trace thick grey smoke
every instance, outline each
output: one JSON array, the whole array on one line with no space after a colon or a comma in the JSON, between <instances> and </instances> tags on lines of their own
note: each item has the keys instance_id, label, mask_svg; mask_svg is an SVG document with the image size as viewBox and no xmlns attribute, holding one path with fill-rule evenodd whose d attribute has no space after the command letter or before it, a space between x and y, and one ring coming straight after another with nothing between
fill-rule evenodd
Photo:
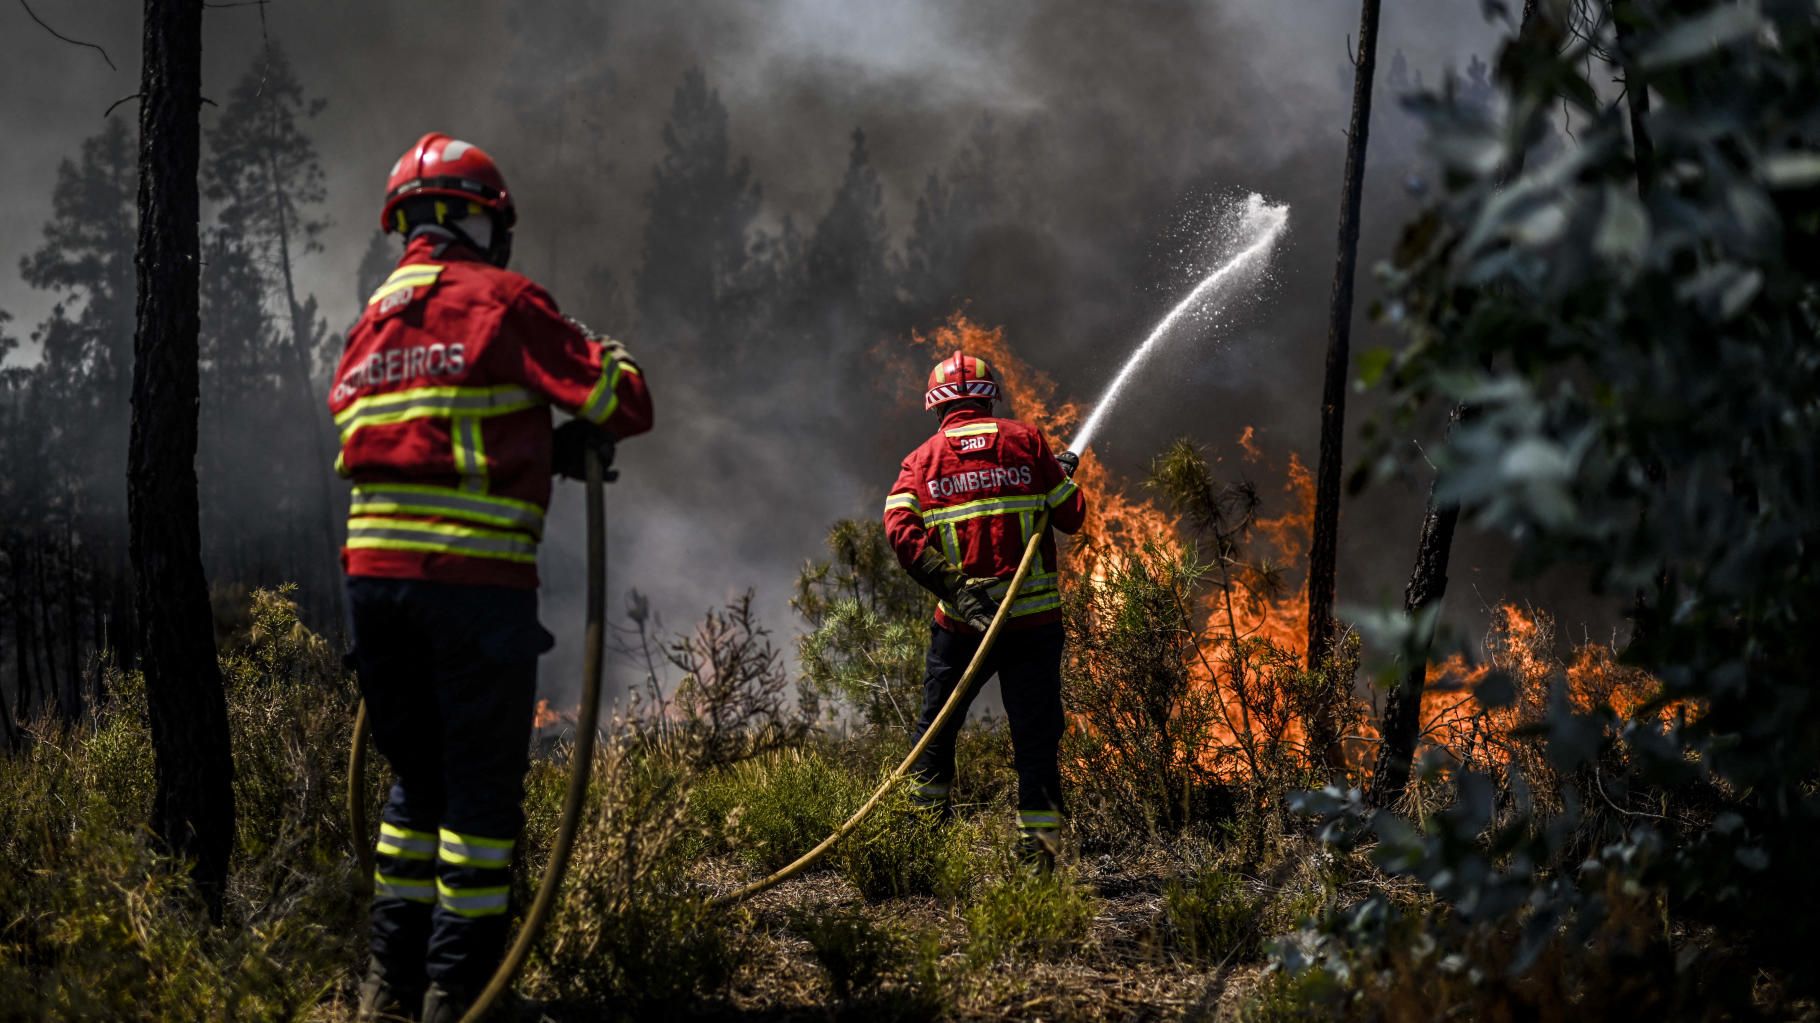
<instances>
[{"instance_id":1,"label":"thick grey smoke","mask_svg":"<svg viewBox=\"0 0 1820 1023\"><path fill-rule=\"evenodd\" d=\"M706 0L682 4L548 0L515 4L276 0L266 8L270 29L326 111L310 125L329 175L327 251L302 261L300 287L318 296L338 328L358 309L354 269L372 234L385 168L422 131L446 130L486 146L502 163L521 199L517 268L546 283L569 309L598 326L624 331L626 294L638 264L646 195L673 91L685 70L699 66L727 105L735 154L749 155L766 200L761 225L813 228L846 167L849 131L866 130L892 233L901 243L927 174L945 171L983 117L997 130L1015 214L968 256L972 313L982 322L1011 324L1013 346L1076 398L1091 398L1181 285L1183 228L1213 195L1255 191L1294 207L1295 229L1278 257L1277 289L1201 362L1174 365L1104 428L1099 451L1128 476L1167 440L1186 433L1222 449L1250 424L1279 463L1291 450L1312 461L1333 234L1350 86L1347 41L1358 19L1354 0L1254 1L1213 4L931 0ZM900 455L921 438L920 379L884 380L862 393L826 393L827 381L751 376L731 395L694 387L663 341L631 331L626 339L647 366L660 407L657 434L625 445L611 507L615 588L643 587L674 626L753 585L768 621L789 636L788 589L835 517L875 515ZM38 244L56 164L99 127L101 110L137 87L138 4L125 0L39 5L60 31L105 45L121 70L46 36L13 5L0 5L0 92L9 144L0 148L0 306L28 328L49 306L16 277L18 257ZM1459 0L1413 0L1385 10L1363 247L1366 266L1382 255L1411 205L1402 181L1418 163L1413 137L1384 81L1396 53L1430 80L1496 48L1499 27ZM1349 506L1342 549L1342 599L1373 600L1399 590L1413 550L1421 494L1383 490ZM571 488L559 495L546 558L546 619L564 642L545 678L566 678L578 647L580 500ZM209 10L205 91L223 95L261 52L257 7ZM1356 349L1395 340L1362 324ZM815 343L868 349L874 338L816 339ZM620 283L619 299L595 289L605 270ZM1361 318L1373 289L1362 279Z\"/></svg>"}]
</instances>

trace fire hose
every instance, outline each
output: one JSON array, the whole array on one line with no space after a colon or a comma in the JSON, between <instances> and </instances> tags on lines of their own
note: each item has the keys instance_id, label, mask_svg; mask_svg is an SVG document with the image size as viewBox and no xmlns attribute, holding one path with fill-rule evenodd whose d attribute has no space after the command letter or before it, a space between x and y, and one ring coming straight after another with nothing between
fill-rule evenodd
<instances>
[{"instance_id":1,"label":"fire hose","mask_svg":"<svg viewBox=\"0 0 1820 1023\"><path fill-rule=\"evenodd\" d=\"M507 990L530 953L550 915L566 871L580 823L592 765L601 684L605 609L606 551L603 466L594 451L585 454L587 537L587 589L582 696L577 718L569 781L557 834L543 878L515 938L489 982L462 1019L462 1023L478 1023ZM357 711L348 767L347 800L349 818L363 885L372 877L372 854L363 780L370 727L364 700Z\"/></svg>"},{"instance_id":2,"label":"fire hose","mask_svg":"<svg viewBox=\"0 0 1820 1023\"><path fill-rule=\"evenodd\" d=\"M818 844L789 864L767 876L709 900L709 908L720 908L735 904L769 889L801 872L816 861L855 829L875 808L892 787L904 777L934 738L946 725L972 687L981 668L1009 616L1009 612L1033 565L1048 523L1047 511L1039 515L1018 567L980 644L947 700L934 719L904 758L861 807Z\"/></svg>"}]
</instances>

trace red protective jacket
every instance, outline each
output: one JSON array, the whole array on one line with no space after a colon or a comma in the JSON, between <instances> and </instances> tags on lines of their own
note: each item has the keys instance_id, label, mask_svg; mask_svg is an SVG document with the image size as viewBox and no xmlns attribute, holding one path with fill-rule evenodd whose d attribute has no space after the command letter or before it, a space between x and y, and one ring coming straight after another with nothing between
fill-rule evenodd
<instances>
[{"instance_id":1,"label":"red protective jacket","mask_svg":"<svg viewBox=\"0 0 1820 1023\"><path fill-rule=\"evenodd\" d=\"M1085 498L1065 473L1038 429L1018 421L993 417L972 409L960 409L945 417L938 432L907 456L884 507L885 534L903 566L912 567L929 543L939 543L949 560L970 576L1009 578L1015 573L1039 512L1046 507L1050 510L1049 526L1071 534L1085 520ZM1007 628L1028 627L1060 619L1056 544L1052 532L1046 529L1037 561L1013 605ZM937 604L936 623L957 632L973 632L945 602Z\"/></svg>"},{"instance_id":2,"label":"red protective jacket","mask_svg":"<svg viewBox=\"0 0 1820 1023\"><path fill-rule=\"evenodd\" d=\"M651 429L653 409L642 375L630 360L595 343L561 314L548 294L525 277L479 260L465 247L421 236L410 242L397 269L374 294L349 336L328 402L342 443L336 469L354 483L344 564L346 574L526 588L537 586L536 551L551 490L552 406L601 425L620 439Z\"/></svg>"}]
</instances>

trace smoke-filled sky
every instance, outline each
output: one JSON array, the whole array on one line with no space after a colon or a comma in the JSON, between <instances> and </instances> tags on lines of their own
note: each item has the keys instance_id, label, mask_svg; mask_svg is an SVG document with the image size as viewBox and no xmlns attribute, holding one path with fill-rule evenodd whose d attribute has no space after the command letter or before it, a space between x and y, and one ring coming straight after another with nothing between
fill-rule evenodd
<instances>
[{"instance_id":1,"label":"smoke-filled sky","mask_svg":"<svg viewBox=\"0 0 1820 1023\"><path fill-rule=\"evenodd\" d=\"M673 93L685 69L700 67L728 107L734 152L749 156L765 197L762 223L814 227L842 175L852 128L864 128L884 187L889 228L901 244L926 175L944 170L984 116L1010 141L1010 181L1020 212L970 274L977 318L1013 324L1012 346L1077 399L1090 399L1191 279L1177 257L1186 218L1216 196L1257 192L1292 205L1290 238L1279 254L1274 287L1219 338L1165 360L1101 433L1100 453L1129 478L1170 438L1187 433L1221 451L1252 424L1272 457L1314 457L1325 321L1351 78L1347 44L1357 25L1357 0L1102 3L1097 0L692 0L686 3L273 0L266 9L271 36L287 50L307 91L328 103L309 129L322 153L330 195L325 250L301 260L300 287L319 296L338 330L359 308L353 269L372 235L386 168L423 131L444 130L484 146L500 161L520 200L516 267L543 282L582 319L611 316L612 303L586 290L604 268L628 286L637 264L647 191ZM658 434L625 445L612 502L614 587L649 590L673 627L752 585L769 622L789 636L788 587L835 517L876 515L901 454L922 439L921 376L830 400L809 382L755 378L742 385L792 410L827 408L819 438L679 385L661 341L626 337L648 371L659 406ZM19 281L18 259L39 244L57 164L100 128L103 108L137 89L139 5L127 0L38 0L32 7L64 34L103 45L118 66L51 38L15 3L0 3L0 99L8 143L0 149L0 303L23 335L52 302ZM1355 350L1395 340L1367 320L1371 269L1412 207L1401 183L1419 163L1414 132L1383 87L1394 53L1430 80L1495 50L1502 27L1462 0L1406 0L1383 9L1378 105L1369 169ZM1347 507L1342 535L1342 603L1399 594L1412 557L1422 495L1389 486ZM204 94L221 99L260 55L259 8L228 6L207 11ZM575 654L579 495L560 495L546 558L546 621ZM1476 610L1470 553L1456 572L1455 611Z\"/></svg>"}]
</instances>

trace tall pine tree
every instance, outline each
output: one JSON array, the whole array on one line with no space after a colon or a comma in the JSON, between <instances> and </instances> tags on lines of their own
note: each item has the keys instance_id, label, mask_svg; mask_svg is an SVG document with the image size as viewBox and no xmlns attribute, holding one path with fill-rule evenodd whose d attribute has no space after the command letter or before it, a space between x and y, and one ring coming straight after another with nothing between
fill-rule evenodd
<instances>
[{"instance_id":1,"label":"tall pine tree","mask_svg":"<svg viewBox=\"0 0 1820 1023\"><path fill-rule=\"evenodd\" d=\"M290 448L273 454L291 468L280 481L285 487L268 496L285 504L271 512L294 523L314 524L299 539L315 536L315 542L295 545L301 557L291 573L311 587L320 607L338 608L338 586L333 571L339 536L339 511L330 479L333 451L326 414L315 388L315 372L327 334L316 314L314 301L300 298L295 284L294 260L321 249L320 236L326 224L320 210L327 193L320 158L303 124L324 110L324 100L309 98L282 48L269 42L233 89L209 137L212 158L204 174L205 194L217 204L217 224L259 267L286 328L284 342L265 356L286 370L281 394L295 428L278 435Z\"/></svg>"},{"instance_id":2,"label":"tall pine tree","mask_svg":"<svg viewBox=\"0 0 1820 1023\"><path fill-rule=\"evenodd\" d=\"M831 346L850 351L856 341L869 343L897 323L899 312L890 262L889 242L880 177L872 164L863 129L852 132L847 168L831 204L805 245L797 306L799 324Z\"/></svg>"},{"instance_id":3,"label":"tall pine tree","mask_svg":"<svg viewBox=\"0 0 1820 1023\"><path fill-rule=\"evenodd\" d=\"M726 108L699 68L688 70L674 93L670 116L663 129L664 149L645 200L648 215L642 244L642 266L636 277L635 296L643 336L692 355L704 365L727 365L726 348L738 349L741 338L726 335L748 331L740 322L751 311L752 223L762 199L746 159L732 159Z\"/></svg>"}]
</instances>

